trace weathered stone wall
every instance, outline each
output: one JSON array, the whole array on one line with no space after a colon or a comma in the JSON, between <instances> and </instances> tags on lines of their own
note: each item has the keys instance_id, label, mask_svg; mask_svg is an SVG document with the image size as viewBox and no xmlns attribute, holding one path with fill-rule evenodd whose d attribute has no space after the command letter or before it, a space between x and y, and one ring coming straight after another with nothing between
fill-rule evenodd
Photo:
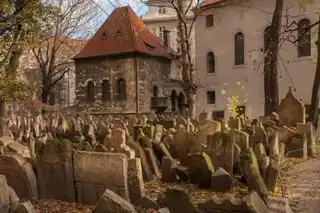
<instances>
[{"instance_id":1,"label":"weathered stone wall","mask_svg":"<svg viewBox=\"0 0 320 213\"><path fill-rule=\"evenodd\" d=\"M72 156L72 148L71 143L67 140L63 140L56 139L52 140L48 140L45 144L36 143L36 156L37 174L39 189L39 195L41 199L53 199L64 200L72 202L76 201L75 200L73 171Z\"/></svg>"},{"instance_id":2,"label":"weathered stone wall","mask_svg":"<svg viewBox=\"0 0 320 213\"><path fill-rule=\"evenodd\" d=\"M76 60L76 82L77 112L84 110L92 113L125 114L136 113L136 82L135 59L130 55L123 55L125 56L109 57L103 57L88 59ZM151 110L151 104L152 88L155 84L160 88L167 88L170 84L169 77L171 66L171 61L167 59L143 56L137 56L137 68L139 71L139 113L149 113ZM117 82L119 78L125 79L126 83L127 101L117 101ZM106 79L110 82L111 101L106 102L102 102L102 81ZM87 83L89 80L93 80L95 84L95 99L94 103L87 102ZM166 95L170 95L171 90L170 92L165 92Z\"/></svg>"},{"instance_id":3,"label":"weathered stone wall","mask_svg":"<svg viewBox=\"0 0 320 213\"><path fill-rule=\"evenodd\" d=\"M166 88L166 82L168 85L170 70L171 62L167 60L163 59L147 57L141 58L140 57L138 61L139 73L139 91L140 101L139 99L140 112L143 113L150 112L151 106L151 98L153 94L153 86L156 85L158 86L159 90ZM170 94L163 94L166 95Z\"/></svg>"},{"instance_id":4,"label":"weathered stone wall","mask_svg":"<svg viewBox=\"0 0 320 213\"><path fill-rule=\"evenodd\" d=\"M89 204L95 204L99 199L103 193L107 188L113 191L122 197L128 200L129 199L128 188L128 178L127 174L128 168L128 163L126 155L122 154L96 152L78 151L74 151L74 173L76 185L77 195L78 202Z\"/></svg>"},{"instance_id":5,"label":"weathered stone wall","mask_svg":"<svg viewBox=\"0 0 320 213\"><path fill-rule=\"evenodd\" d=\"M117 153L96 152L86 151L72 151L66 141L64 146L62 143L64 141L48 141L46 145L37 144L37 174L40 198L45 199L53 199L83 203L88 204L96 204L104 191L108 188L123 198L129 201L128 176L128 160L126 155ZM5 156L0 157L0 173L4 174L8 177L8 181L13 187L22 197L33 198L37 198L37 194L32 194L31 192L37 193L37 184L34 191L30 191L26 185L31 182L36 184L36 178L34 174L34 181L22 179L28 177L27 174L17 173L12 173L18 169L12 166L12 163L8 164ZM9 174L18 174L16 177ZM5 167L5 165L10 165L10 167Z\"/></svg>"},{"instance_id":6,"label":"weathered stone wall","mask_svg":"<svg viewBox=\"0 0 320 213\"><path fill-rule=\"evenodd\" d=\"M135 96L133 95L135 90L134 79L135 76L133 70L133 58L125 58L119 56L117 59L104 57L92 59L87 59L76 61L76 87L77 111L86 110L93 112L101 111L108 112L112 111L116 113L130 113L134 112L135 108ZM126 103L121 103L116 100L116 86L117 80L121 77L126 80L127 98ZM102 102L102 87L101 82L105 79L109 80L110 85L111 101L109 102ZM95 99L94 103L87 102L87 84L88 80L93 80L95 84Z\"/></svg>"}]
</instances>

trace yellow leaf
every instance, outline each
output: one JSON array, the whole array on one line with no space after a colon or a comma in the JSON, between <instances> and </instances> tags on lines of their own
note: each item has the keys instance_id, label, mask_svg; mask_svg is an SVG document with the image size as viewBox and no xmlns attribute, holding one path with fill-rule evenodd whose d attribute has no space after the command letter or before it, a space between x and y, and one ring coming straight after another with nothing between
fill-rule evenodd
<instances>
[{"instance_id":1,"label":"yellow leaf","mask_svg":"<svg viewBox=\"0 0 320 213\"><path fill-rule=\"evenodd\" d=\"M240 81L237 81L236 85L237 83L237 86L240 86L241 85Z\"/></svg>"},{"instance_id":2,"label":"yellow leaf","mask_svg":"<svg viewBox=\"0 0 320 213\"><path fill-rule=\"evenodd\" d=\"M317 58L316 57L312 57L312 63L316 63L317 62Z\"/></svg>"}]
</instances>

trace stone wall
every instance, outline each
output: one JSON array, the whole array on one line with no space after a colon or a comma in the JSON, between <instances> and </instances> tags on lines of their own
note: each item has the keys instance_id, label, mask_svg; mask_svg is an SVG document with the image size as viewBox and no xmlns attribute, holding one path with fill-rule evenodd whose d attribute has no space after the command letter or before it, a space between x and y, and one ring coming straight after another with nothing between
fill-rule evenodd
<instances>
[{"instance_id":1,"label":"stone wall","mask_svg":"<svg viewBox=\"0 0 320 213\"><path fill-rule=\"evenodd\" d=\"M76 185L77 196L78 202L82 203L91 204L96 204L99 199L103 193L107 188L113 191L122 197L128 200L129 198L127 180L128 163L127 158L124 154L110 153L95 152L81 151L74 151L74 173Z\"/></svg>"},{"instance_id":2,"label":"stone wall","mask_svg":"<svg viewBox=\"0 0 320 213\"><path fill-rule=\"evenodd\" d=\"M46 144L40 142L36 144L36 171L33 170L31 164L27 162L24 158L17 154L7 154L0 156L0 173L6 176L9 184L21 198L32 199L52 199L89 204L95 204L107 188L116 193L124 199L129 200L128 174L128 160L127 156L123 154L102 152L80 151L72 150L71 143L67 140L53 139L55 140L48 140Z\"/></svg>"},{"instance_id":3,"label":"stone wall","mask_svg":"<svg viewBox=\"0 0 320 213\"><path fill-rule=\"evenodd\" d=\"M94 113L121 114L125 114L136 113L136 79L135 62L139 71L139 113L149 113L151 110L151 104L152 88L155 84L160 88L168 88L170 84L169 76L171 67L171 61L167 59L144 56L138 56L136 62L132 55L121 55L123 56L111 57L104 57L76 60L76 86L77 112L84 110ZM127 101L117 101L117 80L122 77L126 82ZM102 100L102 80L108 80L110 84L111 101L103 102ZM87 84L91 79L95 84L95 101L91 103L87 101ZM170 95L170 89L164 95Z\"/></svg>"}]
</instances>

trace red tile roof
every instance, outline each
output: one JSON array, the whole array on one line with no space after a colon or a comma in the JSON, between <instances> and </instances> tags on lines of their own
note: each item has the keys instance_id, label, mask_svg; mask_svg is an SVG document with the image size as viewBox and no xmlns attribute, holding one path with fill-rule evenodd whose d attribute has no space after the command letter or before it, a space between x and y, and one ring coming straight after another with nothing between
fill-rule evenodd
<instances>
[{"instance_id":1,"label":"red tile roof","mask_svg":"<svg viewBox=\"0 0 320 213\"><path fill-rule=\"evenodd\" d=\"M216 4L222 2L226 0L206 0L204 1L200 4L200 7L203 7Z\"/></svg>"},{"instance_id":2,"label":"red tile roof","mask_svg":"<svg viewBox=\"0 0 320 213\"><path fill-rule=\"evenodd\" d=\"M150 55L170 58L169 54L166 50L161 44L156 36L151 33L147 27L138 17L132 9L128 6L124 7L121 7L114 10L103 24L80 52L80 53L75 56L75 59L118 54L134 52L144 53Z\"/></svg>"}]
</instances>

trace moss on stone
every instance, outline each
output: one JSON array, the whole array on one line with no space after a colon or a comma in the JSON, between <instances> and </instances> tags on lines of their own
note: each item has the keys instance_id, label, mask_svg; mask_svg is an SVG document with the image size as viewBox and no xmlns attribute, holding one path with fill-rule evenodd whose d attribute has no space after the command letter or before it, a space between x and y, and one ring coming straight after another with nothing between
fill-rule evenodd
<instances>
[{"instance_id":1,"label":"moss on stone","mask_svg":"<svg viewBox=\"0 0 320 213\"><path fill-rule=\"evenodd\" d=\"M56 145L58 149L58 152L61 153L65 152L68 148L68 146L70 143L70 141L65 139L60 139L62 140L58 139L55 139L54 142Z\"/></svg>"}]
</instances>

